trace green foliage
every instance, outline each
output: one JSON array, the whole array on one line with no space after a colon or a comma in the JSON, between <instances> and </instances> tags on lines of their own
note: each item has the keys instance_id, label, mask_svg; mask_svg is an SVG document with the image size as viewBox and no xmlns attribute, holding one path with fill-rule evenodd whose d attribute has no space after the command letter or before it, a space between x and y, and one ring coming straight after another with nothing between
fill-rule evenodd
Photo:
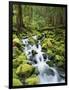
<instances>
[{"instance_id":1,"label":"green foliage","mask_svg":"<svg viewBox=\"0 0 69 90\"><path fill-rule=\"evenodd\" d=\"M30 28L34 30L38 30L39 28L39 26L37 22L33 20L32 21L30 25Z\"/></svg>"},{"instance_id":2,"label":"green foliage","mask_svg":"<svg viewBox=\"0 0 69 90\"><path fill-rule=\"evenodd\" d=\"M29 16L25 16L23 20L23 22L24 22L26 27L29 28L30 28L30 23Z\"/></svg>"}]
</instances>

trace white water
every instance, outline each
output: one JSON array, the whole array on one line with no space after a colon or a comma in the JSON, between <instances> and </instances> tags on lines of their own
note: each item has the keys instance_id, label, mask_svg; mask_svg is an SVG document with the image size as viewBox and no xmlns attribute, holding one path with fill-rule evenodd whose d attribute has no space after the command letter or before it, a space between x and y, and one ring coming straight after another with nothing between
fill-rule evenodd
<instances>
[{"instance_id":1,"label":"white water","mask_svg":"<svg viewBox=\"0 0 69 90\"><path fill-rule=\"evenodd\" d=\"M64 80L59 81L61 82L58 81L59 75L56 69L54 68L49 66L46 62L51 60L48 59L48 55L45 61L43 57L43 55L44 51L43 53L42 50L40 42L40 39L38 42L38 47L35 45L31 45L28 43L28 39L29 38L25 39L22 40L24 45L25 45L24 50L24 51L26 54L28 59L30 59L30 56L32 56L32 50L36 51L38 53L34 56L33 56L37 62L37 64L33 64L33 66L37 68L39 72L39 76L38 74L40 81L39 85L40 84L44 84L55 83L59 83L63 82L64 84ZM32 37L37 40L37 37L35 36ZM33 60L33 59L32 58L32 60Z\"/></svg>"}]
</instances>

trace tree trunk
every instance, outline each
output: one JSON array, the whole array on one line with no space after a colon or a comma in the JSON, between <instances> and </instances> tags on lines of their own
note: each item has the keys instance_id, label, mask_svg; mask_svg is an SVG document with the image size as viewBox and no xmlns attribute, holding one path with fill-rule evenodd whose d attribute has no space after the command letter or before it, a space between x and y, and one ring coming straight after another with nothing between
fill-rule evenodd
<instances>
[{"instance_id":1,"label":"tree trunk","mask_svg":"<svg viewBox=\"0 0 69 90\"><path fill-rule=\"evenodd\" d=\"M23 30L20 29L23 27L23 22L22 13L22 9L21 5L18 5L17 12L17 28L19 32Z\"/></svg>"}]
</instances>

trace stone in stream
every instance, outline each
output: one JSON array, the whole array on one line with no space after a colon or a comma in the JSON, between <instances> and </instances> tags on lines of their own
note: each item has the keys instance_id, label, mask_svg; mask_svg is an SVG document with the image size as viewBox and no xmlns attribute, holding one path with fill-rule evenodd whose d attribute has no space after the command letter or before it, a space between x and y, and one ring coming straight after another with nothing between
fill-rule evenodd
<instances>
[{"instance_id":1,"label":"stone in stream","mask_svg":"<svg viewBox=\"0 0 69 90\"><path fill-rule=\"evenodd\" d=\"M45 60L47 59L47 55L45 54L43 54L44 61Z\"/></svg>"}]
</instances>

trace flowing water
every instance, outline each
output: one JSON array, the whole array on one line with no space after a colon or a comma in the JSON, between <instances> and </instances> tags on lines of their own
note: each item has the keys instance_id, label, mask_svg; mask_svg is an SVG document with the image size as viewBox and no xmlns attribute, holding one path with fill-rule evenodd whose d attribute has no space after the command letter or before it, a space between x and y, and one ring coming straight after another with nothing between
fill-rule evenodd
<instances>
[{"instance_id":1,"label":"flowing water","mask_svg":"<svg viewBox=\"0 0 69 90\"><path fill-rule=\"evenodd\" d=\"M28 38L24 39L22 39L23 44L25 45L24 50L25 54L26 54L28 59L30 60L32 56L32 61L33 63L35 59L36 63L34 64L32 63L33 66L38 69L39 73L39 76L38 74L40 81L39 85L40 84L44 84L55 83L61 83L62 81L62 83L66 82L62 79L61 78L58 73L56 69L54 67L50 67L46 62L51 60L48 59L48 54L45 60L43 56L44 52L42 52L42 49L41 44L39 39L37 45L32 45L28 42ZM36 53L33 57L32 51L33 49ZM32 38L37 40L37 37L36 36L32 36L34 37ZM59 79L60 77L60 81Z\"/></svg>"}]
</instances>

